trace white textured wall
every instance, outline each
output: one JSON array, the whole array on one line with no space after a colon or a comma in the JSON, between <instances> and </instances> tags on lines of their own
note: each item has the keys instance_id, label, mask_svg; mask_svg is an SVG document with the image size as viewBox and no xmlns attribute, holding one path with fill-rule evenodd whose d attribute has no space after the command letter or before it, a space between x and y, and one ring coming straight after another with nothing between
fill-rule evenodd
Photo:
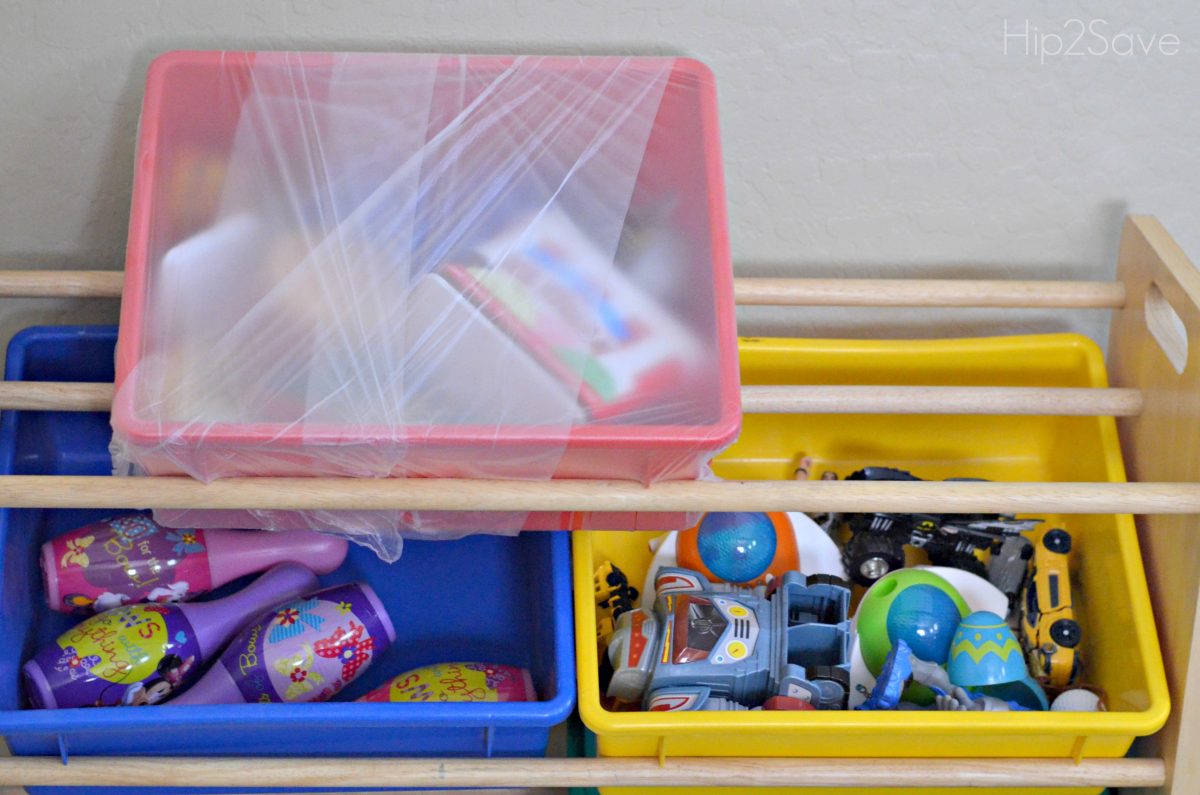
<instances>
[{"instance_id":1,"label":"white textured wall","mask_svg":"<svg viewBox=\"0 0 1200 795\"><path fill-rule=\"evenodd\" d=\"M956 275L1101 279L1111 276L1121 215L1132 211L1158 214L1195 258L1200 258L1200 12L1194 0L1176 0L1136 9L1113 3L1061 3L1051 12L1034 3L969 4L933 15L922 4L758 2L746 0L648 0L335 2L256 2L0 0L0 266L115 267L122 261L134 139L145 64L156 54L174 48L270 48L486 51L683 53L704 59L718 75L735 261L745 274ZM816 332L855 327L855 333L920 334L1070 329L1103 335L1104 313L787 311L746 313L747 330ZM1039 58L1025 55L1018 39L1003 52L1003 29L1058 31L1072 18L1107 20L1099 31L1178 36L1178 54ZM0 338L29 323L114 319L116 304L30 301L0 303ZM1102 46L1089 36L1079 49Z\"/></svg>"}]
</instances>

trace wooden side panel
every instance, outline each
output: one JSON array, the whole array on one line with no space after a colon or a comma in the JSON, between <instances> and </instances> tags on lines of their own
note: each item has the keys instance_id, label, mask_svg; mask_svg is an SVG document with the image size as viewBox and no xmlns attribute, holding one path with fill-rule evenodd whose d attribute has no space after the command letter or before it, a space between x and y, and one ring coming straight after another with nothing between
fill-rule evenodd
<instances>
[{"instance_id":1,"label":"wooden side panel","mask_svg":"<svg viewBox=\"0 0 1200 795\"><path fill-rule=\"evenodd\" d=\"M1142 415L1117 420L1129 475L1133 480L1200 482L1200 273L1159 223L1149 216L1128 217L1123 233L1117 275L1128 291L1125 307L1114 313L1109 346L1109 372L1112 385L1141 389L1145 395ZM1135 749L1142 756L1163 755L1169 768L1166 791L1180 795L1200 792L1200 611L1200 515L1150 515L1138 517L1139 535L1172 697L1172 719L1157 736L1141 741ZM1165 340L1160 345L1148 325L1148 320ZM1179 318L1177 322L1165 308L1164 300Z\"/></svg>"}]
</instances>

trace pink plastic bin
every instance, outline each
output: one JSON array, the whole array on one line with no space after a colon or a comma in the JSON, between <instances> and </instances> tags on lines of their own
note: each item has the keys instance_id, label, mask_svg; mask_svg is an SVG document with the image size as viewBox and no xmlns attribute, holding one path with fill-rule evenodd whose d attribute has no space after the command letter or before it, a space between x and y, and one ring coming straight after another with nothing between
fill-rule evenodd
<instances>
[{"instance_id":1,"label":"pink plastic bin","mask_svg":"<svg viewBox=\"0 0 1200 795\"><path fill-rule=\"evenodd\" d=\"M240 113L228 87L249 78L250 66L284 58L307 69L327 68L333 54L174 52L159 56L149 68L139 134L116 368L117 396L111 417L116 431L145 451L170 440L172 457L143 454L140 465L150 475L180 474L179 457L203 471L207 461L220 462L220 474L306 476L318 471L322 449L368 453L381 444L403 443L404 464L391 472L392 476L465 477L480 456L512 466L500 476L522 478L521 461L547 451L562 451L554 477L630 479L645 482L699 477L712 455L733 441L740 427L740 399L732 280L714 78L705 65L690 59L674 59L637 179L630 208L655 207L658 197L671 196L663 213L684 247L680 256L695 277L688 290L712 289L704 317L685 307L683 320L710 335L719 387L709 393L711 424L687 426L596 422L574 426L570 431L533 426L479 427L454 425L380 429L358 426L306 428L302 438L282 425L217 423L198 430L146 415L135 405L136 383L129 382L146 347L145 328L152 251L161 250L161 241L180 241L207 222L203 207L180 211L178 197L187 185L179 164L199 151L209 153L216 164L230 148ZM513 63L512 57L468 56L471 69L503 71ZM539 68L554 70L559 62L579 60L549 58ZM461 68L462 59L448 57L446 69ZM633 58L623 62L660 64L662 60ZM269 467L262 467L264 451L270 451Z\"/></svg>"}]
</instances>

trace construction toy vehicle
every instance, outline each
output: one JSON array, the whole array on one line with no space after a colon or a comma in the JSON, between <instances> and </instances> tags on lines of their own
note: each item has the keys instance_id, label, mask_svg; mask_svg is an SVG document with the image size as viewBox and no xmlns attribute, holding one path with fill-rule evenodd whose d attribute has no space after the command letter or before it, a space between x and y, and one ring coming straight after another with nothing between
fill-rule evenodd
<instances>
[{"instance_id":1,"label":"construction toy vehicle","mask_svg":"<svg viewBox=\"0 0 1200 795\"><path fill-rule=\"evenodd\" d=\"M609 561L604 561L594 572L594 590L596 609L598 651L602 655L615 628L616 619L623 613L633 610L639 597L639 591L630 585L627 577L622 571Z\"/></svg>"}]
</instances>

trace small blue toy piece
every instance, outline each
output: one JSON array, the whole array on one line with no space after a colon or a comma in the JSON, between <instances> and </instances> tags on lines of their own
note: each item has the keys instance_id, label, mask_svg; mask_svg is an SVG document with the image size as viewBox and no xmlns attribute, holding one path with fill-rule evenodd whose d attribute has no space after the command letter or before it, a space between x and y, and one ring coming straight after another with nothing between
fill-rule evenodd
<instances>
[{"instance_id":1,"label":"small blue toy piece","mask_svg":"<svg viewBox=\"0 0 1200 795\"><path fill-rule=\"evenodd\" d=\"M954 635L947 670L950 680L957 686L1007 701L1013 701L1031 709L1048 710L1048 701L1040 685L1029 675L1023 651L1013 632L999 615L986 611L977 611L963 619Z\"/></svg>"},{"instance_id":2,"label":"small blue toy piece","mask_svg":"<svg viewBox=\"0 0 1200 795\"><path fill-rule=\"evenodd\" d=\"M848 696L851 641L848 582L825 575L807 576L792 570L767 585L748 588L711 582L694 570L663 566L655 576L656 598L652 609L643 608L623 614L610 641L609 656L614 672L606 694L622 702L640 701L648 711L670 711L755 708L775 696L799 700L819 709L845 709Z\"/></svg>"},{"instance_id":3,"label":"small blue toy piece","mask_svg":"<svg viewBox=\"0 0 1200 795\"><path fill-rule=\"evenodd\" d=\"M900 707L903 693L911 678L927 687L936 695L933 708L942 711L1024 711L1028 708L1018 703L979 693L970 692L950 682L949 675L940 665L919 659L911 650L903 639L897 641L888 655L869 697L856 709L863 710L894 710Z\"/></svg>"},{"instance_id":4,"label":"small blue toy piece","mask_svg":"<svg viewBox=\"0 0 1200 795\"><path fill-rule=\"evenodd\" d=\"M883 667L869 696L857 709L862 710L893 710L899 706L902 694L909 680L913 675L912 654L908 644L902 639L898 639L885 659Z\"/></svg>"}]
</instances>

